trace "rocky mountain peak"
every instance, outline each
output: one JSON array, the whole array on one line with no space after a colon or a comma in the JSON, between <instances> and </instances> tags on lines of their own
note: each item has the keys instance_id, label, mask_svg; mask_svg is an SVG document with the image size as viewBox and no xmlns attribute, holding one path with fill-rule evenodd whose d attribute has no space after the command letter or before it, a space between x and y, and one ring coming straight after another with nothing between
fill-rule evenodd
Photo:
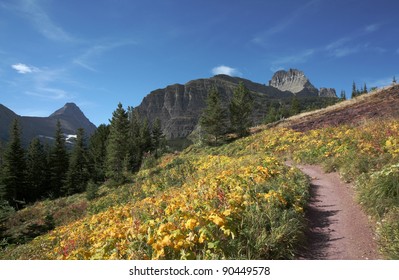
<instances>
[{"instance_id":1,"label":"rocky mountain peak","mask_svg":"<svg viewBox=\"0 0 399 280\"><path fill-rule=\"evenodd\" d=\"M295 69L289 69L288 71L282 70L277 71L269 82L269 85L282 91L288 91L293 93L297 93L305 89L313 91L317 90L310 82L309 80L302 71Z\"/></svg>"},{"instance_id":2,"label":"rocky mountain peak","mask_svg":"<svg viewBox=\"0 0 399 280\"><path fill-rule=\"evenodd\" d=\"M71 115L75 116L79 116L83 115L83 113L78 106L74 103L66 103L63 107L57 110L52 114L51 113L50 117L53 117L61 115L67 115L71 116Z\"/></svg>"}]
</instances>

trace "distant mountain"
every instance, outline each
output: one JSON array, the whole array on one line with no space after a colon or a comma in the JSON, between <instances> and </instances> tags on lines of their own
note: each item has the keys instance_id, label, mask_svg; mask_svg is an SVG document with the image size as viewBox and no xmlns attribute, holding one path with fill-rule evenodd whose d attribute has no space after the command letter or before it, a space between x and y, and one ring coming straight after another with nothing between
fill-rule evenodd
<instances>
[{"instance_id":1,"label":"distant mountain","mask_svg":"<svg viewBox=\"0 0 399 280\"><path fill-rule=\"evenodd\" d=\"M286 91L291 92L294 94L308 95L311 96L317 95L321 97L337 97L335 89L331 88L320 88L320 91L312 85L310 81L305 75L302 71L295 69L290 69L287 71L283 70L277 71L269 82L269 85L278 89L282 91Z\"/></svg>"},{"instance_id":2,"label":"distant mountain","mask_svg":"<svg viewBox=\"0 0 399 280\"><path fill-rule=\"evenodd\" d=\"M226 106L231 98L234 90L241 81L251 92L255 102L253 117L254 123L257 124L263 120L272 102L280 102L283 100L291 100L293 97L317 100L323 97L336 97L334 89L329 89L321 95L319 90L315 88L301 71L293 69L287 72L283 71L277 72L268 86L263 84L256 83L246 79L224 75L217 75L210 78L193 80L183 85L179 84L170 85L165 88L154 90L144 98L141 104L135 108L141 116L146 118L152 123L157 117L161 120L163 131L168 139L185 138L194 130L198 123L201 114L206 105L207 94L211 87L216 86L222 97Z\"/></svg>"},{"instance_id":3,"label":"distant mountain","mask_svg":"<svg viewBox=\"0 0 399 280\"><path fill-rule=\"evenodd\" d=\"M28 145L31 140L36 137L44 139L52 139L55 134L57 119L61 122L62 129L67 138L74 138L70 135L76 135L77 128L83 128L87 136L93 134L97 127L87 118L76 104L72 103L66 103L64 106L56 111L48 117L38 117L20 116L1 104L0 105L0 141L7 141L9 138L9 132L11 124L16 117L19 120L22 132L22 141L24 145Z\"/></svg>"}]
</instances>

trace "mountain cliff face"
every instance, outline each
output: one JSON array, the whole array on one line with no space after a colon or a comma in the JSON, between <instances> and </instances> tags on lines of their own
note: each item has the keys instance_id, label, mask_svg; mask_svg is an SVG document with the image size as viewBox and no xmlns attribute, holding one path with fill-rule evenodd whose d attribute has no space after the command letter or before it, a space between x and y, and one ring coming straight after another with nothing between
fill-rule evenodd
<instances>
[{"instance_id":1,"label":"mountain cliff face","mask_svg":"<svg viewBox=\"0 0 399 280\"><path fill-rule=\"evenodd\" d=\"M0 104L0 141L8 141L10 126L16 117L19 121L22 133L22 141L24 145L28 145L31 140L36 137L46 139L54 137L57 121L60 121L64 134L69 135L75 135L78 128L84 128L86 135L92 135L96 129L96 126L90 122L76 104L72 103L66 103L64 107L56 111L48 117L37 117L19 116L6 107Z\"/></svg>"},{"instance_id":2,"label":"mountain cliff face","mask_svg":"<svg viewBox=\"0 0 399 280\"><path fill-rule=\"evenodd\" d=\"M310 83L309 79L305 76L303 72L295 69L291 69L288 71L282 70L278 71L274 74L272 78L269 82L269 85L278 89L282 91L288 91L294 93L294 94L299 93L305 89L311 92L317 92L317 89Z\"/></svg>"},{"instance_id":3,"label":"mountain cliff face","mask_svg":"<svg viewBox=\"0 0 399 280\"><path fill-rule=\"evenodd\" d=\"M295 69L290 69L287 71L283 70L277 71L269 82L269 86L274 87L282 91L287 91L291 92L296 95L306 95L308 96L317 95L321 97L337 97L336 94L335 89L331 88L325 88L323 87L319 90L312 85L310 81L305 75L302 71Z\"/></svg>"},{"instance_id":4,"label":"mountain cliff face","mask_svg":"<svg viewBox=\"0 0 399 280\"><path fill-rule=\"evenodd\" d=\"M211 87L216 86L221 95L226 107L232 96L234 90L241 81L251 92L254 102L253 120L255 124L260 123L264 118L271 102L279 102L285 99L292 99L294 94L298 97L308 97L319 98L319 91L313 87L306 77L298 72L292 71L293 76L287 79L280 75L273 80L277 81L268 86L253 82L249 80L225 75L219 75L206 79L200 79L191 81L183 85L179 84L170 85L165 88L153 91L145 97L140 105L135 108L141 117L146 117L151 123L157 118L161 120L163 131L168 139L185 138L194 130L198 123L201 114L206 105L207 94ZM278 78L283 87L277 85Z\"/></svg>"}]
</instances>

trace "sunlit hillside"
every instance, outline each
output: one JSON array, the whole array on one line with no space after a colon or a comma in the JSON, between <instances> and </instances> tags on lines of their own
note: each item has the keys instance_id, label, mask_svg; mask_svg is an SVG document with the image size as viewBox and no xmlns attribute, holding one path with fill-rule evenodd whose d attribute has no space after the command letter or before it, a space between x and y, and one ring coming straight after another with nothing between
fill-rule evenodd
<instances>
[{"instance_id":1,"label":"sunlit hillside","mask_svg":"<svg viewBox=\"0 0 399 280\"><path fill-rule=\"evenodd\" d=\"M76 217L75 221L65 221L62 225L24 245L7 247L0 253L3 259L295 259L301 248L306 223L304 219L309 192L309 180L298 170L284 165L286 159L323 165L327 172L338 171L344 180L353 182L356 187L358 201L377 224L376 234L381 252L388 258L399 258L399 122L393 115L389 118L368 118L360 122L331 125L327 123L319 128L310 128L298 131L285 127L267 128L251 136L217 147L192 146L178 154L167 154L155 162L148 162L132 179L132 183L121 186L102 186L99 197L87 202L83 196L75 196L86 204L85 215ZM390 94L399 94L396 87ZM360 99L374 98L371 94ZM341 114L345 114L344 108L339 107Z\"/></svg>"}]
</instances>

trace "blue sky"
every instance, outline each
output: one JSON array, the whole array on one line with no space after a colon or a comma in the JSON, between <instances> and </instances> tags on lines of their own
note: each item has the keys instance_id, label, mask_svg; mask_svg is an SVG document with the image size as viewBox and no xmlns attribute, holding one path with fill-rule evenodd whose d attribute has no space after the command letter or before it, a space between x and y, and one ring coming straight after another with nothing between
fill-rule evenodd
<instances>
[{"instance_id":1,"label":"blue sky","mask_svg":"<svg viewBox=\"0 0 399 280\"><path fill-rule=\"evenodd\" d=\"M125 107L139 105L143 97L151 91L175 83L185 83L196 78L207 78L219 73L243 77L266 85L276 70L294 68L302 69L316 87L335 87L338 93L342 90L350 93L353 80L361 86L365 81L368 87L388 85L394 75L399 79L399 2L395 0L274 0L203 0L199 1L181 0L67 0L0 0L0 102L20 115L47 116L67 102L75 102L95 125L107 123L118 103L122 102Z\"/></svg>"}]
</instances>

